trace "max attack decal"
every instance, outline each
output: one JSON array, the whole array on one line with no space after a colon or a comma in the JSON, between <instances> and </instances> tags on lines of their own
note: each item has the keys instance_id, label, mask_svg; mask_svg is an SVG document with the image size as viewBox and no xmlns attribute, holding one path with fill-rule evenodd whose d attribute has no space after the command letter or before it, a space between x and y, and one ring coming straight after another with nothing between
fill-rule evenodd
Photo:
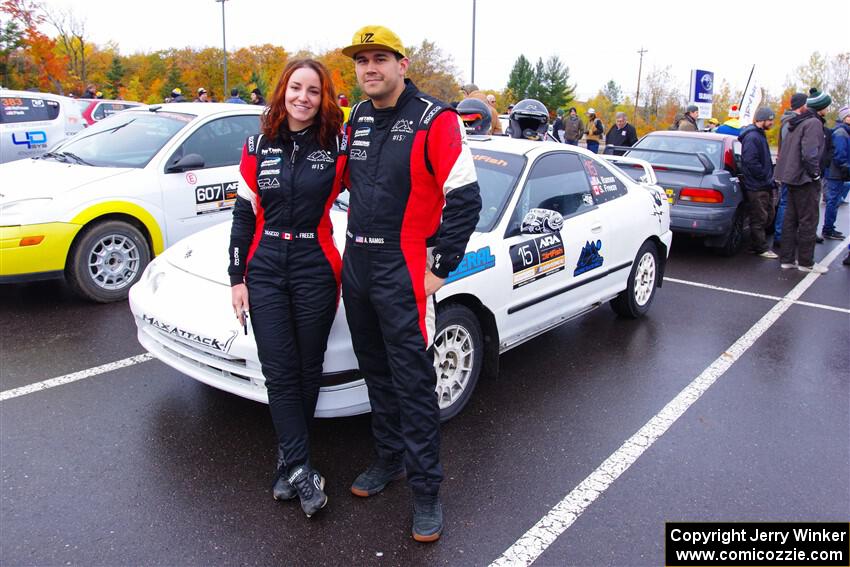
<instances>
[{"instance_id":1,"label":"max attack decal","mask_svg":"<svg viewBox=\"0 0 850 567\"><path fill-rule=\"evenodd\" d=\"M492 268L496 265L496 257L492 255L490 247L486 246L475 251L467 252L456 269L449 273L445 283L452 282L486 270Z\"/></svg>"},{"instance_id":2,"label":"max attack decal","mask_svg":"<svg viewBox=\"0 0 850 567\"><path fill-rule=\"evenodd\" d=\"M181 329L178 327L161 322L154 317L143 314L142 317L144 321L168 335L174 336L195 343L223 352L228 352L232 342L237 337L238 331L232 331L229 337L222 339L200 335Z\"/></svg>"},{"instance_id":3,"label":"max attack decal","mask_svg":"<svg viewBox=\"0 0 850 567\"><path fill-rule=\"evenodd\" d=\"M604 262L604 258L599 253L602 247L601 240L594 241L587 241L581 252L573 276L577 276L602 266Z\"/></svg>"},{"instance_id":4,"label":"max attack decal","mask_svg":"<svg viewBox=\"0 0 850 567\"><path fill-rule=\"evenodd\" d=\"M565 270L565 254L563 244L559 234L548 234L510 247L510 253L513 269L513 288L515 289L547 276Z\"/></svg>"}]
</instances>

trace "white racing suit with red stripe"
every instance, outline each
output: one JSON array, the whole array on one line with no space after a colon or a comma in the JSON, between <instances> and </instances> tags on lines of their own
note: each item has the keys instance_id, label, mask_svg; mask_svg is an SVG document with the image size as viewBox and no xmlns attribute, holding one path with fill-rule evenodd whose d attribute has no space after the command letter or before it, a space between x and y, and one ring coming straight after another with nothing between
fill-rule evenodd
<instances>
[{"instance_id":1,"label":"white racing suit with red stripe","mask_svg":"<svg viewBox=\"0 0 850 567\"><path fill-rule=\"evenodd\" d=\"M344 183L351 191L347 237L343 265L343 297L355 353L369 392L376 453L381 460L404 460L409 484L415 493L437 495L442 476L439 454L439 409L435 391L436 378L430 346L434 337L434 298L425 296L424 281L427 268L443 279L458 265L478 220L481 202L474 165L460 118L451 107L422 93L410 81L393 109L375 109L368 100L352 111L341 149L348 159Z\"/></svg>"},{"instance_id":2,"label":"white racing suit with red stripe","mask_svg":"<svg viewBox=\"0 0 850 567\"><path fill-rule=\"evenodd\" d=\"M317 142L311 127L304 131L289 135L286 140L270 140L260 135L249 137L243 150L238 191L231 232L229 273L232 285L245 281L249 291L250 320L267 389L271 414L279 442L279 474L284 474L295 466L309 463L308 427L315 411L327 341L338 303L341 260L333 241L329 210L339 192L336 170L338 148L323 148Z\"/></svg>"}]
</instances>

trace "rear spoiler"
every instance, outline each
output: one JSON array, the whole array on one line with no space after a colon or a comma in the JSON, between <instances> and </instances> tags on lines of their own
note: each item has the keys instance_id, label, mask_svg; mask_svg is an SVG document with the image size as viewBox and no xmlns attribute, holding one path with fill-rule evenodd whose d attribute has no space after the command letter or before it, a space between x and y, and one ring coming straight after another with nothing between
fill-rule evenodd
<instances>
[{"instance_id":1,"label":"rear spoiler","mask_svg":"<svg viewBox=\"0 0 850 567\"><path fill-rule=\"evenodd\" d=\"M658 166L669 170L701 173L707 175L713 173L715 168L714 165L705 153L701 152L685 152L644 148L616 146L606 146L606 152L610 150L617 150L627 152L650 152L673 155L679 155L696 157L702 166L702 168L677 165L657 164Z\"/></svg>"},{"instance_id":2,"label":"rear spoiler","mask_svg":"<svg viewBox=\"0 0 850 567\"><path fill-rule=\"evenodd\" d=\"M652 185L657 185L657 179L651 164L645 160L629 157L603 154L599 156L607 161L617 164L628 164L644 168L644 174L639 178L639 182Z\"/></svg>"}]
</instances>

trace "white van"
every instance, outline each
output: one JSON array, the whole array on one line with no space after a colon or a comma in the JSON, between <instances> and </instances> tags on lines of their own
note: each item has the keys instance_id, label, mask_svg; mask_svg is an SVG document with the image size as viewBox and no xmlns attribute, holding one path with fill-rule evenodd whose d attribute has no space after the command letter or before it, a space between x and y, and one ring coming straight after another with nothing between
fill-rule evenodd
<instances>
[{"instance_id":1,"label":"white van","mask_svg":"<svg viewBox=\"0 0 850 567\"><path fill-rule=\"evenodd\" d=\"M60 141L82 130L87 125L76 102L70 98L53 94L2 89L0 93L0 163L39 156Z\"/></svg>"}]
</instances>

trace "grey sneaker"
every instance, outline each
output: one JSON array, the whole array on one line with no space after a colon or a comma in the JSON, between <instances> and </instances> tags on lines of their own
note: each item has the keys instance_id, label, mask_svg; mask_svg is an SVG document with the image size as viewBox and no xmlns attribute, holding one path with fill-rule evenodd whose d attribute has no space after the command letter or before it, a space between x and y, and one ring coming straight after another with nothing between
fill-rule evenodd
<instances>
[{"instance_id":1,"label":"grey sneaker","mask_svg":"<svg viewBox=\"0 0 850 567\"><path fill-rule=\"evenodd\" d=\"M290 474L288 480L291 485L296 489L300 500L302 509L307 517L309 518L321 509L327 504L328 499L323 490L325 483L325 479L316 471L305 465L301 465L294 468Z\"/></svg>"},{"instance_id":2,"label":"grey sneaker","mask_svg":"<svg viewBox=\"0 0 850 567\"><path fill-rule=\"evenodd\" d=\"M779 257L776 253L771 250L767 250L759 254L759 256L764 258L771 259L775 259Z\"/></svg>"},{"instance_id":3,"label":"grey sneaker","mask_svg":"<svg viewBox=\"0 0 850 567\"><path fill-rule=\"evenodd\" d=\"M401 460L389 461L379 459L374 462L362 473L357 477L351 487L351 492L355 495L361 497L369 497L383 490L389 482L404 478L405 472L403 464Z\"/></svg>"},{"instance_id":4,"label":"grey sneaker","mask_svg":"<svg viewBox=\"0 0 850 567\"><path fill-rule=\"evenodd\" d=\"M780 266L783 269L793 269L798 267L796 263L781 263Z\"/></svg>"},{"instance_id":5,"label":"grey sneaker","mask_svg":"<svg viewBox=\"0 0 850 567\"><path fill-rule=\"evenodd\" d=\"M276 500L289 500L293 499L297 496L297 492L293 486L289 483L286 473L285 461L284 461L282 449L278 446L277 471L275 481L273 485L273 498Z\"/></svg>"},{"instance_id":6,"label":"grey sneaker","mask_svg":"<svg viewBox=\"0 0 850 567\"><path fill-rule=\"evenodd\" d=\"M414 509L412 535L414 540L421 542L434 542L440 538L443 528L443 518L442 509L439 496L435 495L414 495L413 505Z\"/></svg>"},{"instance_id":7,"label":"grey sneaker","mask_svg":"<svg viewBox=\"0 0 850 567\"><path fill-rule=\"evenodd\" d=\"M811 266L803 266L801 265L797 267L799 271L818 274L823 274L828 272L828 268L822 266L815 264Z\"/></svg>"}]
</instances>

